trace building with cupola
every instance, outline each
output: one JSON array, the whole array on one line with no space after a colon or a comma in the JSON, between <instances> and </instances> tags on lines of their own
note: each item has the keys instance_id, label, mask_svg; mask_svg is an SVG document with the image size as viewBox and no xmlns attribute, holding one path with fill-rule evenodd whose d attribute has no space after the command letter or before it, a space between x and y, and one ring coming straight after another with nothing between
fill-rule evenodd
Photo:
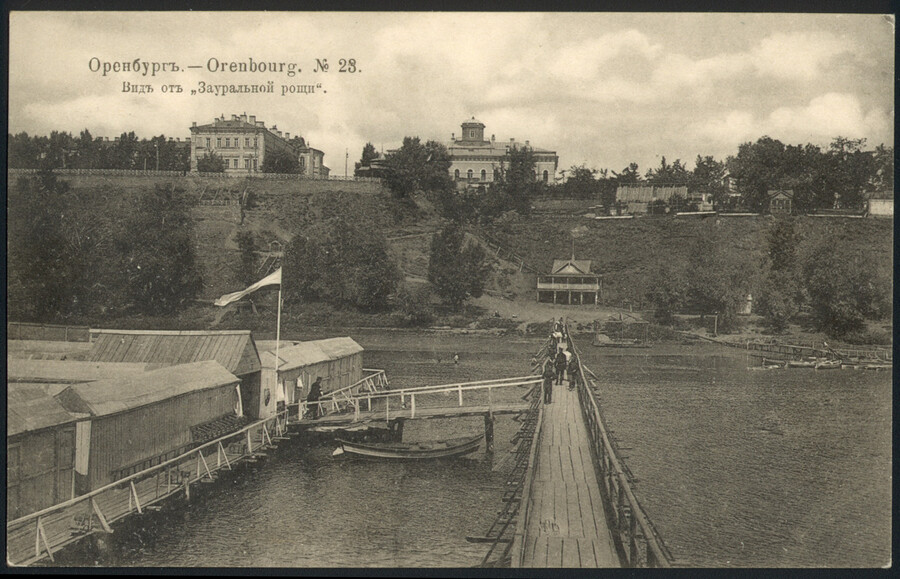
<instances>
[{"instance_id":1,"label":"building with cupola","mask_svg":"<svg viewBox=\"0 0 900 579\"><path fill-rule=\"evenodd\" d=\"M473 117L461 123L460 139L453 133L448 148L451 160L450 174L460 189L482 186L486 186L498 179L508 164L509 151L518 148L526 148L532 151L535 159L535 179L547 183L552 182L558 166L558 157L555 151L533 147L529 140L519 142L512 138L507 141L497 141L493 134L488 141L485 137L485 125Z\"/></svg>"}]
</instances>

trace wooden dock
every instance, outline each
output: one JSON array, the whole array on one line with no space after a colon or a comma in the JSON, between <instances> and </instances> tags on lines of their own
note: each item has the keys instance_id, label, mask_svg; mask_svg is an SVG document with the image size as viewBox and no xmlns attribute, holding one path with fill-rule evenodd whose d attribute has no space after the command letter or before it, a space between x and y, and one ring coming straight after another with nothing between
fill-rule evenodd
<instances>
[{"instance_id":1,"label":"wooden dock","mask_svg":"<svg viewBox=\"0 0 900 579\"><path fill-rule=\"evenodd\" d=\"M539 436L527 515L524 525L521 566L545 568L598 568L621 567L613 538L608 528L605 510L594 468L587 434L577 393L569 390L565 384L554 387L552 404L544 406L542 430Z\"/></svg>"},{"instance_id":2,"label":"wooden dock","mask_svg":"<svg viewBox=\"0 0 900 579\"><path fill-rule=\"evenodd\" d=\"M289 423L289 427L303 429L314 426L335 426L377 422L388 422L400 419L416 419L455 418L469 416L481 416L489 414L518 414L529 409L529 402L521 402L493 404L489 406L485 405L455 407L425 408L416 408L414 416L411 408L404 409L361 411L357 414L351 412L343 414L333 414L314 419L305 418L298 421L295 416Z\"/></svg>"}]
</instances>

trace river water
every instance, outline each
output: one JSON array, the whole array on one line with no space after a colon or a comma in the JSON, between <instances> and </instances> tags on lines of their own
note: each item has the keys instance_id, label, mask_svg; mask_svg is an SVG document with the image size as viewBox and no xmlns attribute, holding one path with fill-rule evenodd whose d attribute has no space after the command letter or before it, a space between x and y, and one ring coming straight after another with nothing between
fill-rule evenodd
<instances>
[{"instance_id":1,"label":"river water","mask_svg":"<svg viewBox=\"0 0 900 579\"><path fill-rule=\"evenodd\" d=\"M584 363L597 374L601 405L636 479L636 494L680 564L698 566L776 567L881 566L890 562L891 500L891 378L889 372L789 370L750 371L744 354L713 346L672 346L632 351L592 348L583 339ZM60 560L64 565L267 567L465 567L479 564L488 546L467 543L464 536L484 534L500 508L509 461L510 440L519 425L509 417L497 417L493 458L481 451L462 459L416 464L332 459L330 442L293 440L282 444L263 467L244 468L200 488L189 504L179 499L158 512L124 522L111 537L109 550L72 549ZM366 367L384 368L394 386L411 386L524 375L541 340L471 337L441 338L427 335L390 343L362 338ZM480 433L482 418L407 422L405 440L423 440ZM494 400L515 400L525 392L513 389Z\"/></svg>"}]
</instances>

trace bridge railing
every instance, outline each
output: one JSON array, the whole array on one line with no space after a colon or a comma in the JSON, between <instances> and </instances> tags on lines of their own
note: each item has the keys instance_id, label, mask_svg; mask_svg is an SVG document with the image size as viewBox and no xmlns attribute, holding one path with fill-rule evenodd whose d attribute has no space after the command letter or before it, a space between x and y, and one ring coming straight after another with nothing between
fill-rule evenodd
<instances>
[{"instance_id":1,"label":"bridge railing","mask_svg":"<svg viewBox=\"0 0 900 579\"><path fill-rule=\"evenodd\" d=\"M518 515L518 523L514 534L510 556L510 565L514 568L519 568L523 565L526 527L525 523L533 513L535 506L535 499L531 489L539 457L537 450L539 448L542 436L543 407L541 402L538 411L538 416L529 454L527 468L521 495L521 499L525 503L520 507L521 511ZM542 399L542 393L537 391L536 396Z\"/></svg>"},{"instance_id":2,"label":"bridge railing","mask_svg":"<svg viewBox=\"0 0 900 579\"><path fill-rule=\"evenodd\" d=\"M601 492L605 501L610 520L610 528L616 540L622 547L625 559L622 563L630 567L672 567L673 558L634 494L625 468L612 441L596 400L587 383L581 355L570 336L568 341L571 351L576 355L578 362L578 394L583 415L585 419Z\"/></svg>"},{"instance_id":3,"label":"bridge railing","mask_svg":"<svg viewBox=\"0 0 900 579\"><path fill-rule=\"evenodd\" d=\"M456 394L458 406L463 407L465 394L471 395L477 393L487 393L487 405L490 409L494 405L493 390L498 388L521 387L533 386L540 383L540 378L533 376L518 377L420 387L394 389L377 392L366 392L348 396L341 399L324 399L314 402L302 401L299 405L299 416L303 417L310 408L318 407L320 416L345 412L354 412L354 420L360 420L360 412L367 411L384 410L385 420L390 421L392 409L395 414L401 409L410 411L410 418L416 418L417 403L420 404L424 398L440 394Z\"/></svg>"},{"instance_id":4,"label":"bridge railing","mask_svg":"<svg viewBox=\"0 0 900 579\"><path fill-rule=\"evenodd\" d=\"M286 411L264 420L257 421L224 436L207 442L176 457L64 502L7 522L7 562L18 566L29 565L45 558L54 559L54 554L61 548L96 532L112 532L111 524L132 514L155 508L155 504L170 496L182 492L189 497L191 483L216 480L213 473L223 469L231 470L234 465L271 446L282 436L286 428Z\"/></svg>"}]
</instances>

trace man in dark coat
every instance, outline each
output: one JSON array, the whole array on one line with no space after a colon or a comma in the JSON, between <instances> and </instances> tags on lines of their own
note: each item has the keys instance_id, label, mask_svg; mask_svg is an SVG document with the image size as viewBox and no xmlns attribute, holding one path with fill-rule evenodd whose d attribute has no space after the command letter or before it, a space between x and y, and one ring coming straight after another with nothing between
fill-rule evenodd
<instances>
[{"instance_id":1,"label":"man in dark coat","mask_svg":"<svg viewBox=\"0 0 900 579\"><path fill-rule=\"evenodd\" d=\"M568 366L567 372L569 381L569 390L572 390L576 388L578 383L578 362L576 356L572 355L570 360Z\"/></svg>"},{"instance_id":2,"label":"man in dark coat","mask_svg":"<svg viewBox=\"0 0 900 579\"><path fill-rule=\"evenodd\" d=\"M548 404L552 403L552 388L555 374L552 366L549 360L544 363L544 370L542 375L543 381L544 404Z\"/></svg>"},{"instance_id":3,"label":"man in dark coat","mask_svg":"<svg viewBox=\"0 0 900 579\"><path fill-rule=\"evenodd\" d=\"M312 418L317 419L320 414L320 405L314 403L317 403L321 397L321 377L317 377L315 381L310 387L310 391L307 397L307 402L308 408L312 411L313 415Z\"/></svg>"},{"instance_id":4,"label":"man in dark coat","mask_svg":"<svg viewBox=\"0 0 900 579\"><path fill-rule=\"evenodd\" d=\"M565 355L564 351L560 350L557 354L554 363L556 371L557 384L561 385L564 377L565 371L567 367L567 359Z\"/></svg>"}]
</instances>

